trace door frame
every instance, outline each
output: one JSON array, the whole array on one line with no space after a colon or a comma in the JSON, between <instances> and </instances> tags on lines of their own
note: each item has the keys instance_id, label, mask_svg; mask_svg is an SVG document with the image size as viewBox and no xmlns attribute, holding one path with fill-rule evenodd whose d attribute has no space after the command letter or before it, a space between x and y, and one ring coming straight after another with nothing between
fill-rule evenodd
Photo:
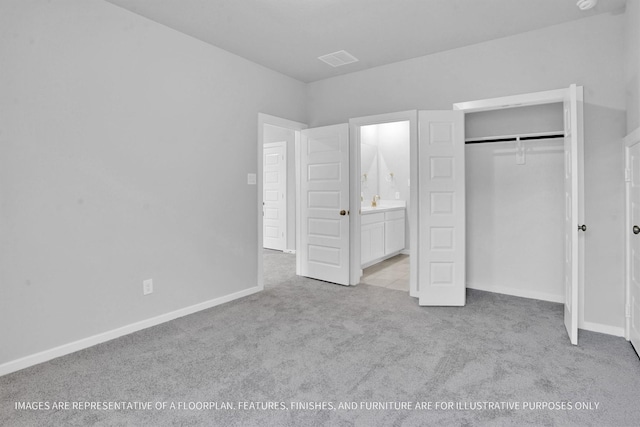
<instances>
[{"instance_id":1,"label":"door frame","mask_svg":"<svg viewBox=\"0 0 640 427\"><path fill-rule=\"evenodd\" d=\"M284 177L284 185L285 203L283 215L284 223L283 235L280 238L284 240L283 245L283 252L286 252L287 248L288 230L288 217L287 213L288 195L289 191L287 187L288 171L288 163L287 148L288 144L287 141L276 141L278 142L263 143L263 169L264 167L264 147L266 146L270 148L273 147L282 147L283 151ZM263 246L264 244L264 217L263 219ZM264 195L263 195L263 204L264 202ZM265 186L263 181L263 187ZM263 192L264 193L264 188L263 188Z\"/></svg>"},{"instance_id":2,"label":"door frame","mask_svg":"<svg viewBox=\"0 0 640 427\"><path fill-rule=\"evenodd\" d=\"M405 111L368 116L349 119L350 159L349 177L350 181L350 201L351 211L355 213L357 208L358 215L350 214L350 256L351 262L350 285L357 285L363 273L361 266L361 217L360 212L361 202L360 198L361 190L361 157L360 128L364 126L405 121L409 121L410 127L409 135L410 139L410 192L409 215L410 243L409 255L410 267L410 296L414 297L418 296L418 202L418 110L408 110Z\"/></svg>"},{"instance_id":3,"label":"door frame","mask_svg":"<svg viewBox=\"0 0 640 427\"><path fill-rule=\"evenodd\" d=\"M307 124L286 119L262 113L258 113L257 152L257 172L256 176L257 194L257 232L258 236L257 247L257 286L260 291L264 290L263 239L263 208L262 204L263 192L263 151L264 125L266 124L293 130L295 131L295 148L294 146L296 165L296 197L298 194L298 178L299 170L298 149L301 130L308 128ZM298 229L298 214L296 208L296 229ZM298 264L298 251L296 251L296 264Z\"/></svg>"},{"instance_id":4,"label":"door frame","mask_svg":"<svg viewBox=\"0 0 640 427\"><path fill-rule=\"evenodd\" d=\"M625 258L625 325L624 337L628 342L630 339L631 317L631 276L632 272L631 247L631 236L629 232L633 227L631 209L631 176L630 149L640 142L640 128L638 128L623 138L625 153L625 169L624 173L625 177Z\"/></svg>"},{"instance_id":5,"label":"door frame","mask_svg":"<svg viewBox=\"0 0 640 427\"><path fill-rule=\"evenodd\" d=\"M572 85L567 88L522 94L495 98L455 103L453 105L453 110L461 110L465 113L488 111L553 103L562 103L571 97L571 89L575 86L580 96L579 99L582 99L583 86ZM578 273L579 280L578 297L578 328L584 328L584 266L584 237L578 240L581 250L579 250ZM579 211L583 218L579 218L578 222L584 224L584 193L582 184L579 191L581 193ZM580 182L584 184L584 161L581 172ZM582 116L580 121L584 123Z\"/></svg>"}]
</instances>

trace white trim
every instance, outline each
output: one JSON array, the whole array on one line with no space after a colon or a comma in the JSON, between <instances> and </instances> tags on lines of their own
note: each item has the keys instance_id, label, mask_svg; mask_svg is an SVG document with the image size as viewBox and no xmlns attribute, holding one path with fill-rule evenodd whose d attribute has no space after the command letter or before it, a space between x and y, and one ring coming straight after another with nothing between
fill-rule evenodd
<instances>
[{"instance_id":1,"label":"white trim","mask_svg":"<svg viewBox=\"0 0 640 427\"><path fill-rule=\"evenodd\" d=\"M581 326L580 324L580 329L588 331L606 334L621 337L625 337L625 331L623 327L619 327L584 321Z\"/></svg>"},{"instance_id":2,"label":"white trim","mask_svg":"<svg viewBox=\"0 0 640 427\"><path fill-rule=\"evenodd\" d=\"M301 176L301 161L300 156L301 132L297 131L295 133L295 153L294 151L295 162L295 234L296 244L295 245L297 251L301 246L301 235L300 237L301 223L300 218L301 212L299 200L300 200L301 188L300 178ZM301 257L296 254L296 275L301 275L302 268L301 265Z\"/></svg>"},{"instance_id":3,"label":"white trim","mask_svg":"<svg viewBox=\"0 0 640 427\"><path fill-rule=\"evenodd\" d=\"M479 100L454 103L453 110L462 110L466 113L495 110L525 106L530 106L551 103L562 102L568 97L568 89L553 90L531 93Z\"/></svg>"},{"instance_id":4,"label":"white trim","mask_svg":"<svg viewBox=\"0 0 640 427\"><path fill-rule=\"evenodd\" d=\"M624 163L623 165L625 177L625 220L624 224L625 230L624 234L625 246L625 306L630 304L631 298L631 242L630 235L628 232L633 225L631 219L631 182L627 181L626 175L631 172L630 157L630 146L625 138L624 159ZM624 337L628 340L630 340L630 319L626 317L626 306L625 308L625 330Z\"/></svg>"},{"instance_id":5,"label":"white trim","mask_svg":"<svg viewBox=\"0 0 640 427\"><path fill-rule=\"evenodd\" d=\"M559 303L564 303L564 299L563 295L558 295L542 292L537 292L535 291L518 289L505 286L498 286L477 284L467 283L466 286L468 289L472 289L520 297Z\"/></svg>"},{"instance_id":6,"label":"white trim","mask_svg":"<svg viewBox=\"0 0 640 427\"><path fill-rule=\"evenodd\" d=\"M263 178L263 155L264 125L266 124L294 130L296 134L295 136L296 142L296 152L295 156L297 159L297 151L299 136L299 131L308 127L306 124L293 121L262 113L258 113L258 118L257 125L258 129L257 146L257 180L256 184L257 194L257 224L258 238L256 255L258 260L257 267L257 286L260 290L264 290L264 271L262 251L263 251L263 218L262 214L263 210L262 206ZM298 199L297 182L296 184L296 200ZM298 227L297 218L296 219L296 235ZM296 210L296 217L299 215ZM298 161L296 158L296 166Z\"/></svg>"},{"instance_id":7,"label":"white trim","mask_svg":"<svg viewBox=\"0 0 640 427\"><path fill-rule=\"evenodd\" d=\"M11 361L5 363L0 366L0 376L8 374L38 364L85 349L104 342L108 341L145 329L216 306L237 299L259 292L261 289L257 286L248 289L183 308L105 332L85 338L47 350Z\"/></svg>"},{"instance_id":8,"label":"white trim","mask_svg":"<svg viewBox=\"0 0 640 427\"><path fill-rule=\"evenodd\" d=\"M361 192L361 183L360 179L361 173L361 124L359 124L359 119L349 119L349 208L350 212L349 219L349 254L350 260L349 285L354 286L360 283L364 268L361 262L361 202L360 198Z\"/></svg>"},{"instance_id":9,"label":"white trim","mask_svg":"<svg viewBox=\"0 0 640 427\"><path fill-rule=\"evenodd\" d=\"M573 84L569 87L569 97L575 96L576 102L576 106L575 111L572 111L572 119L577 126L575 130L578 140L578 185L578 224L587 224L585 207L584 148L584 87ZM579 248L578 252L579 256L578 267L578 317L578 328L585 323L584 315L585 311L584 307L585 266L585 253L586 237L585 233L578 233L577 237Z\"/></svg>"},{"instance_id":10,"label":"white trim","mask_svg":"<svg viewBox=\"0 0 640 427\"><path fill-rule=\"evenodd\" d=\"M629 230L633 228L631 210L631 182L625 180L625 230L624 234L625 238L625 319L624 335L625 339L630 340L630 329L631 327L630 318L626 316L626 306L631 306L631 236ZM640 142L640 128L637 128L626 136L623 140L625 147L625 156L624 163L625 175L631 171L630 154L630 148Z\"/></svg>"},{"instance_id":11,"label":"white trim","mask_svg":"<svg viewBox=\"0 0 640 427\"><path fill-rule=\"evenodd\" d=\"M411 253L410 249L404 249L400 251L400 254L405 255L409 255L410 257Z\"/></svg>"},{"instance_id":12,"label":"white trim","mask_svg":"<svg viewBox=\"0 0 640 427\"><path fill-rule=\"evenodd\" d=\"M630 133L623 139L626 146L630 147L640 142L640 127Z\"/></svg>"},{"instance_id":13,"label":"white trim","mask_svg":"<svg viewBox=\"0 0 640 427\"><path fill-rule=\"evenodd\" d=\"M418 187L418 110L403 111L349 119L350 135L352 146L350 164L351 196L350 205L360 208L360 167L360 127L362 126L396 122L409 121L410 125L410 193L409 208L410 248L415 248L412 256L410 253L410 296L417 298L418 276L418 224L418 200L419 196ZM360 262L360 215L352 215L350 224L351 230L351 259L358 261L352 264L352 284L357 284L362 274ZM352 207L351 212L357 212Z\"/></svg>"}]
</instances>

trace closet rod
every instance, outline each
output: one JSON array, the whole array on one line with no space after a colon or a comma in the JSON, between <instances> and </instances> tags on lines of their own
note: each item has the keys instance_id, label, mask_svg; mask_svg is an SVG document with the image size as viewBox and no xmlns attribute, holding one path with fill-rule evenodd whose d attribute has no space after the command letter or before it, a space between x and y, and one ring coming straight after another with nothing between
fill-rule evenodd
<instances>
[{"instance_id":1,"label":"closet rod","mask_svg":"<svg viewBox=\"0 0 640 427\"><path fill-rule=\"evenodd\" d=\"M519 139L520 141L537 140L560 138L565 138L564 132L545 132L547 133L542 133L522 135L515 135L503 136L480 138L474 138L465 140L465 144L495 143L498 142L513 142Z\"/></svg>"}]
</instances>

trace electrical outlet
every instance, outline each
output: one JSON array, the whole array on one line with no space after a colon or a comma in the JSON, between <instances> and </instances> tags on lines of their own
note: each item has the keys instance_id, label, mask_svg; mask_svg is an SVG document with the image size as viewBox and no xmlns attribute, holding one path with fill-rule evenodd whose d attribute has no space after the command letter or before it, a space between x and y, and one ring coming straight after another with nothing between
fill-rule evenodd
<instances>
[{"instance_id":1,"label":"electrical outlet","mask_svg":"<svg viewBox=\"0 0 640 427\"><path fill-rule=\"evenodd\" d=\"M400 192L395 192L395 199L398 200L400 199Z\"/></svg>"},{"instance_id":2,"label":"electrical outlet","mask_svg":"<svg viewBox=\"0 0 640 427\"><path fill-rule=\"evenodd\" d=\"M148 279L143 281L143 295L147 295L152 293L153 291L153 281L152 279Z\"/></svg>"}]
</instances>

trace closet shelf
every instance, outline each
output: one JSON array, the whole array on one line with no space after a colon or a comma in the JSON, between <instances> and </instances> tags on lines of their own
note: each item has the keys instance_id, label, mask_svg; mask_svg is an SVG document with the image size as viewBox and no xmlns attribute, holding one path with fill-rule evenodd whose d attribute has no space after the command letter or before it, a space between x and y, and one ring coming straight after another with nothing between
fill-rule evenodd
<instances>
[{"instance_id":1,"label":"closet shelf","mask_svg":"<svg viewBox=\"0 0 640 427\"><path fill-rule=\"evenodd\" d=\"M553 132L545 132L515 135L508 135L487 137L475 138L470 138L465 140L465 144L495 143L502 142L515 142L519 140L522 141L537 140L561 138L565 137L564 131L557 131Z\"/></svg>"}]
</instances>

